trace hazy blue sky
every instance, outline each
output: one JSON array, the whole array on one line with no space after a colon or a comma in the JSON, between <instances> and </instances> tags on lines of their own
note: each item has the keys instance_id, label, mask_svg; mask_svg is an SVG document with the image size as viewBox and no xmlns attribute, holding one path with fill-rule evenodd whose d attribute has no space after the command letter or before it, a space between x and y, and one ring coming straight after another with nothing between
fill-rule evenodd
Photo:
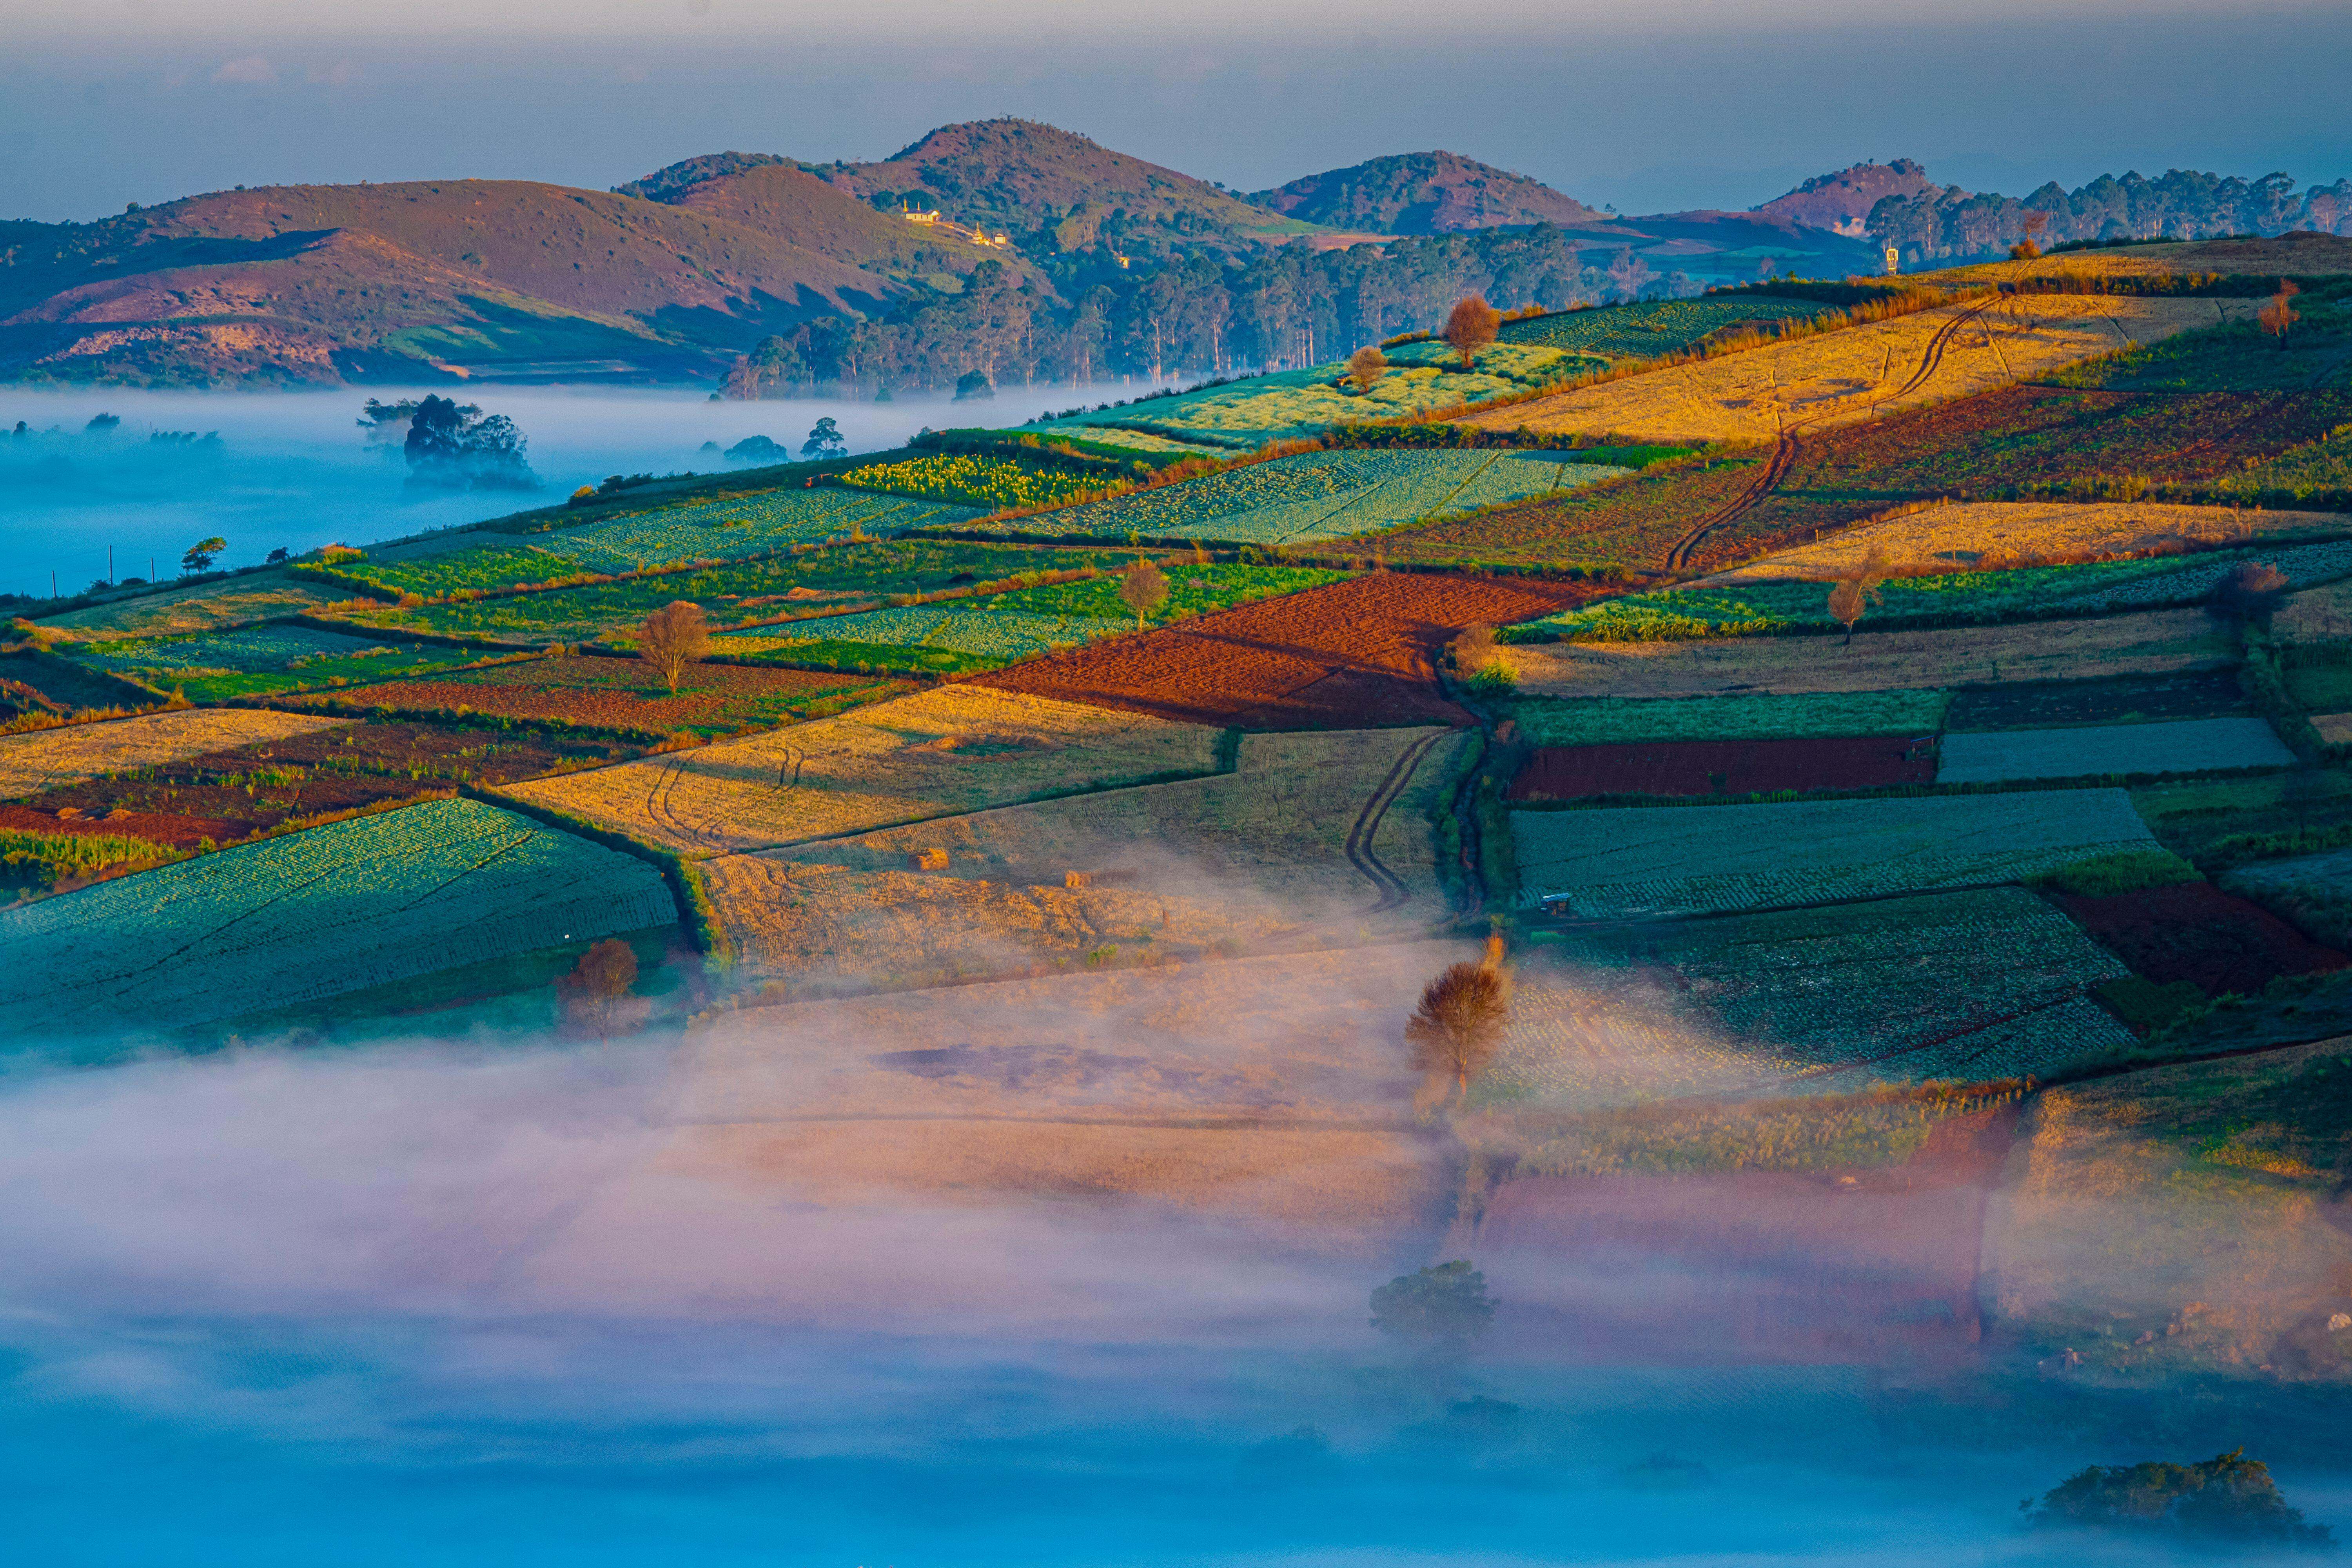
<instances>
[{"instance_id":1,"label":"hazy blue sky","mask_svg":"<svg viewBox=\"0 0 2352 1568\"><path fill-rule=\"evenodd\" d=\"M709 0L0 0L0 216L80 219L236 183L507 175L604 188L696 153L737 147L817 159L884 157L943 121L1010 113L1047 120L1124 150L1247 190L1377 154L1445 146L1633 211L1769 200L1801 177L1868 157L1916 156L1937 179L2013 191L2132 168L2200 167L2252 175L2283 168L2305 184L2352 174L2352 129L2341 78L2352 52L2352 7L2205 5L1799 3L1739 0L1506 3L1452 11L1391 0L1196 0L1160 8L1084 0L860 0L856 5Z\"/></svg>"}]
</instances>

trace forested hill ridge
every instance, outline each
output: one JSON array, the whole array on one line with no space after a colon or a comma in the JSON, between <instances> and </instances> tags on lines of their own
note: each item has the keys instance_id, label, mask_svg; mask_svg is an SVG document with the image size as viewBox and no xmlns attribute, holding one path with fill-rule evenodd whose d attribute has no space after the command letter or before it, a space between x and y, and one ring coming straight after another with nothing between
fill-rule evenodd
<instances>
[{"instance_id":1,"label":"forested hill ridge","mask_svg":"<svg viewBox=\"0 0 2352 1568\"><path fill-rule=\"evenodd\" d=\"M2299 230L2352 236L2352 179L2297 191L2294 180L2280 172L2253 180L2175 169L2152 181L2136 173L2101 177L2070 192L2053 181L2022 198L1931 184L1915 193L1888 195L1871 206L1865 224L1874 240L1900 251L1906 264L1998 257L2026 236L2029 222L2038 226L2038 244L2252 235L2268 237Z\"/></svg>"},{"instance_id":2,"label":"forested hill ridge","mask_svg":"<svg viewBox=\"0 0 2352 1568\"><path fill-rule=\"evenodd\" d=\"M1905 157L1887 163L1870 162L1806 180L1795 189L1754 209L1758 215L1843 233L1859 234L1867 217L1881 200L1906 197L1937 188L1919 163Z\"/></svg>"},{"instance_id":3,"label":"forested hill ridge","mask_svg":"<svg viewBox=\"0 0 2352 1568\"><path fill-rule=\"evenodd\" d=\"M1607 225L1609 216L1534 179L1449 152L1434 151L1381 157L1347 168L1308 175L1248 198L1283 215L1335 228L1392 235L1430 235L1550 221L1569 227Z\"/></svg>"}]
</instances>

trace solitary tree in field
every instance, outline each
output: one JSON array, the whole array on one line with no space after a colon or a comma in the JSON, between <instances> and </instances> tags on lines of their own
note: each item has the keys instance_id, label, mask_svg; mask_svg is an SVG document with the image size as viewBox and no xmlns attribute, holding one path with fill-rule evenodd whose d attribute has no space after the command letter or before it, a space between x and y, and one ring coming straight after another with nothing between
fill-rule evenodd
<instances>
[{"instance_id":1,"label":"solitary tree in field","mask_svg":"<svg viewBox=\"0 0 2352 1568\"><path fill-rule=\"evenodd\" d=\"M1357 350L1349 362L1349 374L1360 391L1369 390L1390 363L1379 347L1368 345Z\"/></svg>"},{"instance_id":2,"label":"solitary tree in field","mask_svg":"<svg viewBox=\"0 0 2352 1568\"><path fill-rule=\"evenodd\" d=\"M2010 249L2011 258L2014 260L2031 260L2042 255L2040 240L2050 222L2050 214L2043 210L2032 210L2024 213L2021 220L2022 235L2021 241Z\"/></svg>"},{"instance_id":3,"label":"solitary tree in field","mask_svg":"<svg viewBox=\"0 0 2352 1568\"><path fill-rule=\"evenodd\" d=\"M601 1037L608 1033L614 1008L635 984L639 971L635 956L627 943L615 937L598 942L585 952L573 971L558 982L568 1012L593 1025Z\"/></svg>"},{"instance_id":4,"label":"solitary tree in field","mask_svg":"<svg viewBox=\"0 0 2352 1568\"><path fill-rule=\"evenodd\" d=\"M1422 1360L1440 1362L1460 1359L1488 1328L1496 1304L1487 1294L1483 1275L1465 1259L1447 1261L1393 1279L1370 1295L1371 1327L1401 1344L1411 1347Z\"/></svg>"},{"instance_id":5,"label":"solitary tree in field","mask_svg":"<svg viewBox=\"0 0 2352 1568\"><path fill-rule=\"evenodd\" d=\"M1491 626L1482 623L1472 625L1456 637L1452 646L1456 674L1466 680L1483 672L1496 658L1495 636Z\"/></svg>"},{"instance_id":6,"label":"solitary tree in field","mask_svg":"<svg viewBox=\"0 0 2352 1568\"><path fill-rule=\"evenodd\" d=\"M1496 342L1501 322L1500 313L1480 295L1474 295L1458 301L1450 313L1444 332L1444 341L1460 354L1463 369L1473 368L1476 352Z\"/></svg>"},{"instance_id":7,"label":"solitary tree in field","mask_svg":"<svg viewBox=\"0 0 2352 1568\"><path fill-rule=\"evenodd\" d=\"M1149 616L1164 603L1168 596L1169 589L1165 577L1152 561L1139 558L1131 563L1123 574L1118 592L1121 601L1137 614L1139 630L1142 629Z\"/></svg>"},{"instance_id":8,"label":"solitary tree in field","mask_svg":"<svg viewBox=\"0 0 2352 1568\"><path fill-rule=\"evenodd\" d=\"M2224 615L2249 620L2275 609L2292 585L2292 578L2273 565L2251 562L2239 565L2215 588L2213 598L2214 606Z\"/></svg>"},{"instance_id":9,"label":"solitary tree in field","mask_svg":"<svg viewBox=\"0 0 2352 1568\"><path fill-rule=\"evenodd\" d=\"M1458 1105L1465 1101L1469 1079L1482 1071L1499 1044L1508 1016L1508 984L1499 968L1490 963L1465 962L1450 966L1426 986L1404 1030L1412 1067L1429 1075L1453 1079Z\"/></svg>"},{"instance_id":10,"label":"solitary tree in field","mask_svg":"<svg viewBox=\"0 0 2352 1568\"><path fill-rule=\"evenodd\" d=\"M639 627L638 656L663 679L674 696L688 666L698 660L708 649L709 629L702 609L692 602L676 601L650 615Z\"/></svg>"},{"instance_id":11,"label":"solitary tree in field","mask_svg":"<svg viewBox=\"0 0 2352 1568\"><path fill-rule=\"evenodd\" d=\"M2277 291L2257 317L2260 329L2276 337L2282 351L2285 347L2289 330L2302 316L2291 305L2291 299L2301 290L2291 279L2282 279Z\"/></svg>"},{"instance_id":12,"label":"solitary tree in field","mask_svg":"<svg viewBox=\"0 0 2352 1568\"><path fill-rule=\"evenodd\" d=\"M191 546L184 554L182 563L184 572L193 574L205 572L210 569L218 554L226 551L226 540L218 535L202 540Z\"/></svg>"},{"instance_id":13,"label":"solitary tree in field","mask_svg":"<svg viewBox=\"0 0 2352 1568\"><path fill-rule=\"evenodd\" d=\"M1828 605L1830 616L1846 627L1845 646L1849 646L1855 626L1864 616L1868 605L1880 599L1879 586L1888 569L1888 562L1880 551L1872 549L1853 574L1839 580L1829 594Z\"/></svg>"}]
</instances>

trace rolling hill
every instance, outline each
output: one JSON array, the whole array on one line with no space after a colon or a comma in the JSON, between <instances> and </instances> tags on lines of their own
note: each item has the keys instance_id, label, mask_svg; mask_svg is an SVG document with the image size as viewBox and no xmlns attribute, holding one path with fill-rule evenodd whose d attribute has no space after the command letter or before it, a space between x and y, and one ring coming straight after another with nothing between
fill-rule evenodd
<instances>
[{"instance_id":1,"label":"rolling hill","mask_svg":"<svg viewBox=\"0 0 2352 1568\"><path fill-rule=\"evenodd\" d=\"M1384 156L1347 168L1308 175L1275 189L1254 194L1249 199L1281 214L1337 229L1401 235L1430 235L1547 221L1571 227L1607 224L1606 216L1539 182L1447 151Z\"/></svg>"}]
</instances>

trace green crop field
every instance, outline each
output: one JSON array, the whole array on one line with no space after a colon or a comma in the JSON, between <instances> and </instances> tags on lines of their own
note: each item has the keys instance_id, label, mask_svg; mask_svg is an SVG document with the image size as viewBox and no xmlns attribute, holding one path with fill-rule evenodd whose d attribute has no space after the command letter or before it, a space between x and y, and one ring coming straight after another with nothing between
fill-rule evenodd
<instances>
[{"instance_id":1,"label":"green crop field","mask_svg":"<svg viewBox=\"0 0 2352 1568\"><path fill-rule=\"evenodd\" d=\"M2249 898L2284 917L2311 939L2341 949L2352 944L2352 848L2253 863L2225 874L2220 881L2224 889Z\"/></svg>"},{"instance_id":2,"label":"green crop field","mask_svg":"<svg viewBox=\"0 0 2352 1568\"><path fill-rule=\"evenodd\" d=\"M1609 743L1717 740L1764 740L1836 736L1932 735L1939 730L1950 695L1939 689L1899 689L1876 691L1705 696L1673 699L1517 699L1497 703L1498 714L1517 721L1520 739L1532 745L1570 746Z\"/></svg>"},{"instance_id":3,"label":"green crop field","mask_svg":"<svg viewBox=\"0 0 2352 1568\"><path fill-rule=\"evenodd\" d=\"M1117 572L1138 552L1121 547L1064 548L957 541L917 535L895 540L812 547L772 556L622 581L404 608L388 605L341 614L367 625L478 636L517 643L578 642L629 631L655 609L681 598L700 605L714 626L723 627L902 595L935 593L970 584L1003 582L1042 574L1100 568Z\"/></svg>"},{"instance_id":4,"label":"green crop field","mask_svg":"<svg viewBox=\"0 0 2352 1568\"><path fill-rule=\"evenodd\" d=\"M1514 811L1510 819L1524 906L1553 900L1579 918L1614 919L1792 906L2017 881L2099 855L2154 848L2154 839L2121 789L2081 789L1799 802L1769 805Z\"/></svg>"},{"instance_id":5,"label":"green crop field","mask_svg":"<svg viewBox=\"0 0 2352 1568\"><path fill-rule=\"evenodd\" d=\"M461 667L496 656L496 651L423 643L400 643L396 633L375 637L341 633L279 623L192 637L79 645L72 651L75 658L110 673L136 678L162 690L178 690L198 702L405 677Z\"/></svg>"},{"instance_id":6,"label":"green crop field","mask_svg":"<svg viewBox=\"0 0 2352 1568\"><path fill-rule=\"evenodd\" d=\"M1547 495L1630 471L1583 460L1587 454L1504 450L1348 450L1303 454L1013 521L1006 529L1025 537L1128 539L1272 544L1337 539L1410 523L1422 518Z\"/></svg>"},{"instance_id":7,"label":"green crop field","mask_svg":"<svg viewBox=\"0 0 2352 1568\"><path fill-rule=\"evenodd\" d=\"M2055 371L2037 379L2053 385L2136 392L2182 392L2300 390L2326 384L2341 367L2347 352L2352 350L2352 308L2348 310L2343 283L2301 294L2293 303L2300 317L2282 343L2251 321L2238 321L2179 333L2151 343Z\"/></svg>"},{"instance_id":8,"label":"green crop field","mask_svg":"<svg viewBox=\"0 0 2352 1568\"><path fill-rule=\"evenodd\" d=\"M2352 425L2347 425L2221 480L2221 489L2253 494L2282 491L2302 498L2322 492L2352 489Z\"/></svg>"},{"instance_id":9,"label":"green crop field","mask_svg":"<svg viewBox=\"0 0 2352 1568\"><path fill-rule=\"evenodd\" d=\"M1975 732L1945 737L1937 775L1937 783L1976 783L2191 773L2293 765L2294 758L2264 720L2250 717L2226 717L2116 725Z\"/></svg>"},{"instance_id":10,"label":"green crop field","mask_svg":"<svg viewBox=\"0 0 2352 1568\"><path fill-rule=\"evenodd\" d=\"M676 907L660 874L646 863L500 809L466 800L442 800L332 824L155 868L0 913L0 942L15 958L16 979L0 1007L0 1022L19 1049L52 1038L99 1039L184 1028L591 937L671 923Z\"/></svg>"},{"instance_id":11,"label":"green crop field","mask_svg":"<svg viewBox=\"0 0 2352 1568\"><path fill-rule=\"evenodd\" d=\"M2037 1075L2086 1056L2129 1047L2133 1037L2086 994L2129 972L2052 906L2021 889L2000 888L1919 896L1824 910L1780 911L1600 932L1538 932L1524 950L1516 978L1512 1027L1478 1093L1485 1101L1580 1111L1696 1096L1766 1097L1849 1092L1882 1084L1948 1079L1976 1081Z\"/></svg>"},{"instance_id":12,"label":"green crop field","mask_svg":"<svg viewBox=\"0 0 2352 1568\"><path fill-rule=\"evenodd\" d=\"M1313 437L1339 426L1439 410L1550 384L1603 363L1551 347L1499 342L1479 352L1469 373L1458 369L1458 357L1444 343L1423 342L1386 350L1391 366L1363 393L1339 386L1347 366L1335 363L1263 375L1184 394L1139 399L1127 405L1049 421L1034 428L1082 436L1124 428L1184 441L1205 442L1238 450L1253 449L1269 441Z\"/></svg>"},{"instance_id":13,"label":"green crop field","mask_svg":"<svg viewBox=\"0 0 2352 1568\"><path fill-rule=\"evenodd\" d=\"M1040 508L1067 504L1111 487L1118 479L1108 472L1089 474L1076 469L1005 457L968 453L934 453L896 462L866 466L839 476L835 482L847 488L955 502L990 510Z\"/></svg>"},{"instance_id":14,"label":"green crop field","mask_svg":"<svg viewBox=\"0 0 2352 1568\"><path fill-rule=\"evenodd\" d=\"M1803 320L1825 313L1830 308L1812 301L1740 294L1727 298L1664 300L1586 309L1507 322L1501 328L1502 342L1513 344L1551 347L1612 359L1658 357L1691 348L1711 334L1745 325Z\"/></svg>"}]
</instances>

